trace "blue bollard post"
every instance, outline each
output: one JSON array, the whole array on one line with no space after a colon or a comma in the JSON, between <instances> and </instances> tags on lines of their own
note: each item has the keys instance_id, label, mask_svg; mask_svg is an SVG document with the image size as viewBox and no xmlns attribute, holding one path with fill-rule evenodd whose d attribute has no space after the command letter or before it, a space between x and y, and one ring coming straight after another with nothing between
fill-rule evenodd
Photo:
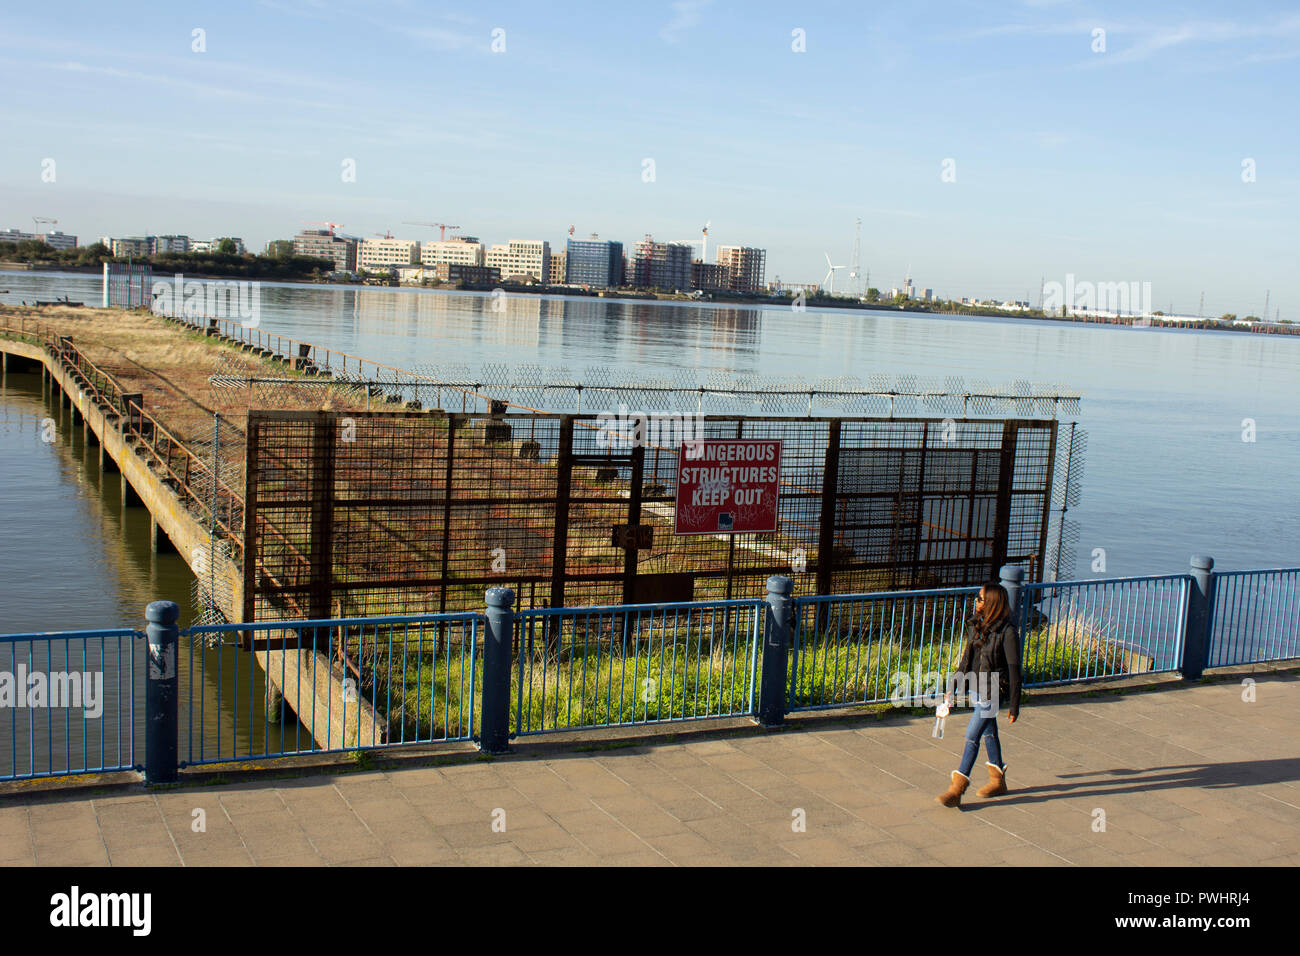
<instances>
[{"instance_id":1,"label":"blue bollard post","mask_svg":"<svg viewBox=\"0 0 1300 956\"><path fill-rule=\"evenodd\" d=\"M763 648L760 677L760 695L759 720L762 726L774 728L783 725L787 700L787 664L791 638L792 602L793 580L785 576L770 576L767 581L767 588Z\"/></svg>"},{"instance_id":2,"label":"blue bollard post","mask_svg":"<svg viewBox=\"0 0 1300 956\"><path fill-rule=\"evenodd\" d=\"M1025 570L1017 565L1006 564L999 569L1000 582L1007 592L1011 619L1015 621L1022 662L1024 658L1024 650L1028 632L1030 628L1027 608L1021 609L1021 593Z\"/></svg>"},{"instance_id":3,"label":"blue bollard post","mask_svg":"<svg viewBox=\"0 0 1300 956\"><path fill-rule=\"evenodd\" d=\"M1019 596L1024 577L1024 569L1017 565L1006 564L1002 566L999 572L1000 582L1007 591L1009 602L1009 609L1014 617L1017 613L1019 605Z\"/></svg>"},{"instance_id":4,"label":"blue bollard post","mask_svg":"<svg viewBox=\"0 0 1300 956\"><path fill-rule=\"evenodd\" d=\"M177 652L179 637L178 621L179 609L176 603L168 601L154 601L146 607L148 652L146 683L146 753L145 766L146 784L174 784L178 778L178 697Z\"/></svg>"},{"instance_id":5,"label":"blue bollard post","mask_svg":"<svg viewBox=\"0 0 1300 956\"><path fill-rule=\"evenodd\" d=\"M483 662L483 709L479 747L481 751L490 754L503 754L508 752L509 724L510 674L513 645L513 603L516 596L511 588L493 587L486 591L486 629Z\"/></svg>"},{"instance_id":6,"label":"blue bollard post","mask_svg":"<svg viewBox=\"0 0 1300 956\"><path fill-rule=\"evenodd\" d=\"M1215 587L1215 578L1212 572L1214 561L1211 556L1193 555L1190 562L1193 581L1190 588L1185 632L1183 636L1183 647L1181 672L1184 680L1199 680L1208 661L1211 616Z\"/></svg>"}]
</instances>

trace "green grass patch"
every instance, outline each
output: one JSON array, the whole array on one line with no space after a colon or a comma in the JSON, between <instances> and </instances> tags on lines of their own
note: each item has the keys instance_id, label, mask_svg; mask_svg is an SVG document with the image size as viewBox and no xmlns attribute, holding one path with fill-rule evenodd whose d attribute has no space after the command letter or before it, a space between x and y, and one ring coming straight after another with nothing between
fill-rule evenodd
<instances>
[{"instance_id":1,"label":"green grass patch","mask_svg":"<svg viewBox=\"0 0 1300 956\"><path fill-rule=\"evenodd\" d=\"M566 631L564 644L547 648L543 639L526 645L523 662L512 664L510 694L511 730L521 732L665 721L756 712L762 647L750 647L752 629L742 620L733 627L650 628L624 648L606 632L584 635ZM798 653L790 653L787 676L793 707L891 703L897 698L917 698L940 687L941 676L954 670L965 642L960 624L921 635L905 631L873 637L818 633L807 634ZM472 672L470 647L453 631L451 650L427 637L422 647L367 644L362 655L363 692L389 720L389 740L425 741L479 734L482 691L481 659ZM1026 684L1110 673L1120 661L1111 645L1099 640L1062 640L1060 625L1047 625L1031 631L1024 644L1023 677Z\"/></svg>"}]
</instances>

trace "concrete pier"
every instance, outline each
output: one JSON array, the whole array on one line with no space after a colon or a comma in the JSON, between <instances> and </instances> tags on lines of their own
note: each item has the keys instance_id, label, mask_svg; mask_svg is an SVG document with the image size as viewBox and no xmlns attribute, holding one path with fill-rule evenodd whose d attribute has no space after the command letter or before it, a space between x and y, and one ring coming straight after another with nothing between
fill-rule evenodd
<instances>
[{"instance_id":1,"label":"concrete pier","mask_svg":"<svg viewBox=\"0 0 1300 956\"><path fill-rule=\"evenodd\" d=\"M9 361L16 356L40 364L43 382L49 379L50 399L58 402L60 428L65 402L75 423L80 421L95 438L104 473L120 472L122 507L144 507L149 510L151 547L177 551L198 575L197 562L208 560L209 531L150 469L144 456L136 452L137 439L122 435L116 415L110 417L83 393L74 376L40 346L0 337L0 353ZM252 652L278 694L286 698L303 726L322 747L333 748L383 742L387 724L364 699L337 707L349 695L340 678L334 676L326 656L306 648L293 650L256 649ZM241 621L244 609L242 568L227 558L217 555L211 557L212 566L202 568L203 576L216 575L220 607L229 621Z\"/></svg>"}]
</instances>

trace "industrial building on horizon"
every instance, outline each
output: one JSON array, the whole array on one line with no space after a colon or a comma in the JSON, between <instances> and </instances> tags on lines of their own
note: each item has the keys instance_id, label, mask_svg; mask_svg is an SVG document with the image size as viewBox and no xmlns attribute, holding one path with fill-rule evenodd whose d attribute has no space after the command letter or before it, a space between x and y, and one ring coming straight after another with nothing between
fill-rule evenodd
<instances>
[{"instance_id":1,"label":"industrial building on horizon","mask_svg":"<svg viewBox=\"0 0 1300 956\"><path fill-rule=\"evenodd\" d=\"M73 235L67 235L57 230L41 233L31 233L11 228L0 233L0 242L8 242L39 241L55 249L63 250L77 248L77 237Z\"/></svg>"}]
</instances>

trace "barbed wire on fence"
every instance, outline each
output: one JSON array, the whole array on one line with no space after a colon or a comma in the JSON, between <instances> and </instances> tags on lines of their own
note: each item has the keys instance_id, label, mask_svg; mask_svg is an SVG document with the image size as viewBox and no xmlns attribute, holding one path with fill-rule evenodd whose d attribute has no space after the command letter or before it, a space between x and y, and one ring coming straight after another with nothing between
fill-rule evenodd
<instances>
[{"instance_id":1,"label":"barbed wire on fence","mask_svg":"<svg viewBox=\"0 0 1300 956\"><path fill-rule=\"evenodd\" d=\"M977 379L968 384L962 376L922 377L909 373L869 372L865 387L854 374L810 382L797 378L776 381L753 373L678 368L667 378L638 383L615 381L617 371L609 366L587 366L576 380L567 367L495 362L482 365L477 375L465 364L417 364L408 371L324 347L214 319L185 317L173 319L189 326L215 330L247 352L230 357L240 368L214 376L213 384L231 388L242 378L250 401L269 407L285 395L326 396L351 387L368 400L372 397L449 411L502 413L523 412L571 413L628 410L692 414L778 413L811 417L844 413L888 417L912 417L937 414L953 417L1011 416L1068 418L1079 415L1080 394L1057 384L1034 384L1022 379L998 387ZM297 375L260 376L250 360L265 356L291 367Z\"/></svg>"},{"instance_id":2,"label":"barbed wire on fence","mask_svg":"<svg viewBox=\"0 0 1300 956\"><path fill-rule=\"evenodd\" d=\"M1080 413L1081 396L1055 387L1016 383L1010 389L987 385L960 391L911 387L854 390L822 381L818 387L797 388L787 383L759 384L753 381L731 384L715 381L686 390L664 379L618 385L596 385L572 381L515 380L503 384L485 381L486 375L439 378L416 371L408 377L362 377L356 373L341 373L328 378L218 374L208 379L214 388L246 391L250 407L279 408L321 404L327 400L360 404L369 396L399 403L416 402L421 408L475 412L489 411L491 403L500 403L503 411L565 413L634 411L676 414L733 414L747 412L807 417L844 414L891 418L928 416L965 417L1073 418Z\"/></svg>"}]
</instances>

